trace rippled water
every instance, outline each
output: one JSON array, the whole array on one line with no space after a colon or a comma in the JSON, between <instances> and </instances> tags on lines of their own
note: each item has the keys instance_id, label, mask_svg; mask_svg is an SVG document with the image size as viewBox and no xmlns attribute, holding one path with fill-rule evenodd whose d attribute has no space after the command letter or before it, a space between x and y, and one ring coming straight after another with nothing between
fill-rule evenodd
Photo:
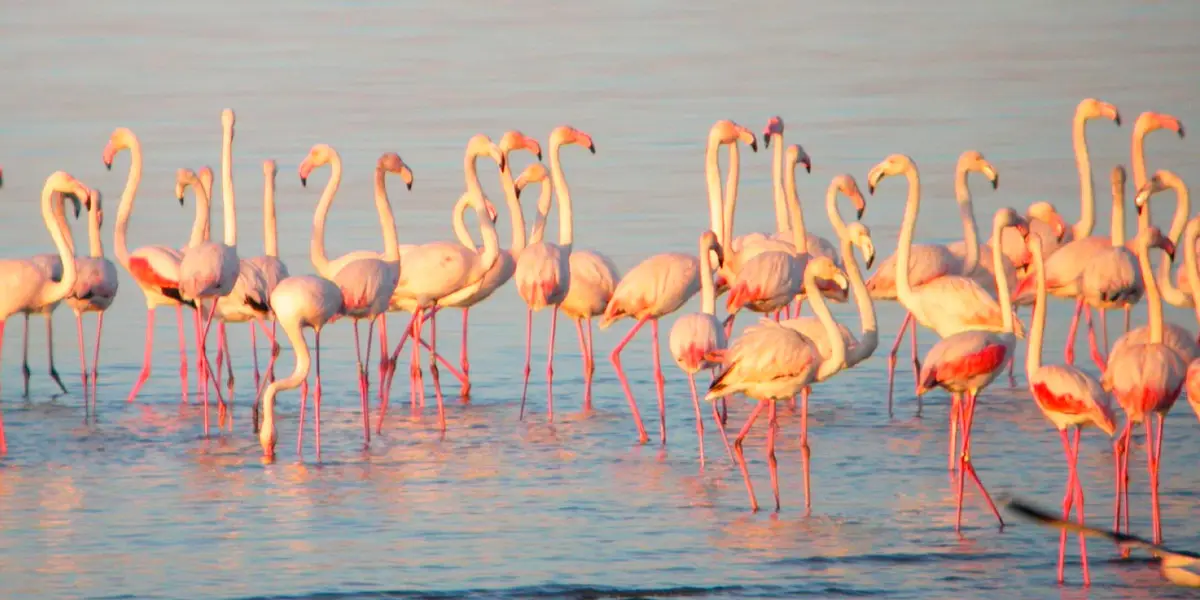
<instances>
[{"instance_id":1,"label":"rippled water","mask_svg":"<svg viewBox=\"0 0 1200 600\"><path fill-rule=\"evenodd\" d=\"M865 2L711 8L684 2L492 3L463 8L449 3L208 2L185 5L72 1L7 5L0 23L0 66L7 77L0 101L1 255L20 256L51 249L34 204L43 177L60 167L117 198L128 159L105 173L99 154L114 126L131 126L143 140L147 166L129 244L181 243L191 219L170 196L175 168L219 163L219 109L237 109L236 174L244 255L259 252L261 159L278 158L282 253L294 273L309 272L306 238L318 191L297 186L293 170L314 141L333 143L347 162L347 178L331 217L331 254L380 245L369 193L371 166L380 151L397 150L417 172L413 193L394 193L403 242L448 238L448 209L461 186L461 147L470 134L517 128L540 137L563 121L593 134L598 153L563 152L576 196L577 244L606 252L625 270L652 251L691 251L706 218L700 154L708 125L729 117L758 130L772 113L786 117L789 142L803 142L817 166L799 181L803 198L816 200L831 176L844 171L859 176L889 152L907 152L920 163L929 194L918 232L924 239L952 241L959 230L947 201L953 160L965 148L981 149L1003 174L1001 190L977 193L978 214L1052 198L1069 218L1079 209L1069 139L1070 112L1084 95L1117 103L1126 127L1091 127L1099 194L1098 232L1107 229L1105 171L1127 160L1130 125L1142 110L1161 110L1197 124L1194 76L1200 66L1196 16L1187 3L1106 2L1068 7L1024 0L975 7L936 0L884 5ZM8 326L2 383L10 452L0 460L0 597L670 597L1184 597L1162 584L1153 563L1116 561L1108 544L1092 543L1093 589L1054 585L1055 533L1018 522L1001 532L972 495L962 537L953 532L953 494L945 467L945 396L932 394L923 419L915 419L908 371L901 370L897 417L887 418L882 355L817 390L813 403L814 514L803 517L797 414L781 409L783 512L750 514L740 477L708 430L709 466L700 471L687 385L668 359L669 447L640 446L606 354L624 330L598 333L597 412L582 416L577 344L568 326L558 335L558 421L544 422L544 317L539 319L531 418L517 422L523 306L510 288L473 313L473 398L449 403L449 433L441 440L432 409L412 420L402 409L365 453L361 448L349 329L339 325L326 334L324 461L293 454L297 395L282 396L279 463L263 465L246 410L250 376L244 328L235 331L239 393L235 430L203 439L198 408L179 405L173 314L160 311L154 376L136 404L123 402L140 366L144 317L141 295L122 271L122 294L107 318L98 418L88 421L82 409L69 310L56 315L59 365L73 392L58 397L46 376L42 324L35 320L32 398L19 397L19 319ZM981 399L975 437L976 464L992 491L1056 506L1066 474L1058 439L1023 391L997 388ZM1168 540L1183 547L1199 547L1196 421L1181 403L1167 426L1162 503ZM1089 430L1081 460L1093 522L1106 523L1112 487L1109 446ZM739 232L770 228L766 156L745 157ZM903 201L900 187L884 186L865 217L883 254L892 251ZM1150 164L1197 180L1195 142L1158 133L1150 138ZM627 351L629 373L651 426L655 415L647 341L639 338ZM761 427L746 442L760 501L769 497ZM1135 529L1146 532L1149 520L1140 447L1134 469ZM890 304L879 306L885 351L901 314ZM443 319L443 348L457 357L457 316ZM1057 305L1048 344L1061 347L1067 310ZM808 200L809 227L829 236L818 202ZM730 426L739 427L749 408L737 401ZM1171 208L1169 200L1155 210L1161 224ZM851 306L835 312L855 324Z\"/></svg>"}]
</instances>

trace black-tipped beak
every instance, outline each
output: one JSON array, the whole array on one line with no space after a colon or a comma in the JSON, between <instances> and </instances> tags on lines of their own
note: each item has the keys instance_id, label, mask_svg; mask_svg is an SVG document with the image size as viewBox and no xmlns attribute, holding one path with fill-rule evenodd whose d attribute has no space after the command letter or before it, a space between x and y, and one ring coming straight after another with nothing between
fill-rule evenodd
<instances>
[{"instance_id":1,"label":"black-tipped beak","mask_svg":"<svg viewBox=\"0 0 1200 600\"><path fill-rule=\"evenodd\" d=\"M107 170L111 171L112 167L112 163L110 162L104 162L106 169Z\"/></svg>"},{"instance_id":2,"label":"black-tipped beak","mask_svg":"<svg viewBox=\"0 0 1200 600\"><path fill-rule=\"evenodd\" d=\"M406 185L407 190L411 190L412 188L413 183L411 182L407 182Z\"/></svg>"},{"instance_id":3,"label":"black-tipped beak","mask_svg":"<svg viewBox=\"0 0 1200 600\"><path fill-rule=\"evenodd\" d=\"M1119 127L1122 125L1121 115L1118 112L1113 119L1115 124Z\"/></svg>"},{"instance_id":4,"label":"black-tipped beak","mask_svg":"<svg viewBox=\"0 0 1200 600\"><path fill-rule=\"evenodd\" d=\"M596 152L596 148L594 143L588 146L590 153L594 155ZM540 155L539 158L540 160Z\"/></svg>"},{"instance_id":5,"label":"black-tipped beak","mask_svg":"<svg viewBox=\"0 0 1200 600\"><path fill-rule=\"evenodd\" d=\"M810 161L806 161L804 164L806 171L806 173L810 173L811 175L812 165Z\"/></svg>"},{"instance_id":6,"label":"black-tipped beak","mask_svg":"<svg viewBox=\"0 0 1200 600\"><path fill-rule=\"evenodd\" d=\"M872 183L868 183L868 191L869 195L873 195L875 191L875 185Z\"/></svg>"},{"instance_id":7,"label":"black-tipped beak","mask_svg":"<svg viewBox=\"0 0 1200 600\"><path fill-rule=\"evenodd\" d=\"M1138 204L1134 203L1136 204L1137 212L1138 216L1141 216L1144 210L1145 204Z\"/></svg>"},{"instance_id":8,"label":"black-tipped beak","mask_svg":"<svg viewBox=\"0 0 1200 600\"><path fill-rule=\"evenodd\" d=\"M998 184L999 178L997 175L992 181L992 186L994 190L998 189Z\"/></svg>"},{"instance_id":9,"label":"black-tipped beak","mask_svg":"<svg viewBox=\"0 0 1200 600\"><path fill-rule=\"evenodd\" d=\"M1179 138L1183 139L1185 136L1185 131L1183 125L1181 124L1178 130L1178 134Z\"/></svg>"},{"instance_id":10,"label":"black-tipped beak","mask_svg":"<svg viewBox=\"0 0 1200 600\"><path fill-rule=\"evenodd\" d=\"M866 269L870 270L872 266L874 261L875 256L871 256L866 260L865 265Z\"/></svg>"},{"instance_id":11,"label":"black-tipped beak","mask_svg":"<svg viewBox=\"0 0 1200 600\"><path fill-rule=\"evenodd\" d=\"M856 219L860 221L861 221L865 211L865 208L858 208L856 211Z\"/></svg>"},{"instance_id":12,"label":"black-tipped beak","mask_svg":"<svg viewBox=\"0 0 1200 600\"><path fill-rule=\"evenodd\" d=\"M508 167L507 158L502 153L499 162L499 168L502 172Z\"/></svg>"},{"instance_id":13,"label":"black-tipped beak","mask_svg":"<svg viewBox=\"0 0 1200 600\"><path fill-rule=\"evenodd\" d=\"M78 219L80 215L81 211L81 203L77 201L73 203L73 210L74 218Z\"/></svg>"},{"instance_id":14,"label":"black-tipped beak","mask_svg":"<svg viewBox=\"0 0 1200 600\"><path fill-rule=\"evenodd\" d=\"M764 136L763 141L764 149L769 149L771 137L769 133L765 135Z\"/></svg>"},{"instance_id":15,"label":"black-tipped beak","mask_svg":"<svg viewBox=\"0 0 1200 600\"><path fill-rule=\"evenodd\" d=\"M178 203L179 201L180 206L184 206L185 202L185 197L181 195L177 197Z\"/></svg>"},{"instance_id":16,"label":"black-tipped beak","mask_svg":"<svg viewBox=\"0 0 1200 600\"><path fill-rule=\"evenodd\" d=\"M750 145L751 148L753 152L757 152L757 141L752 141Z\"/></svg>"},{"instance_id":17,"label":"black-tipped beak","mask_svg":"<svg viewBox=\"0 0 1200 600\"><path fill-rule=\"evenodd\" d=\"M536 156L539 162L543 160L543 156L541 151L539 150L536 154ZM594 152L594 146L593 148L593 154Z\"/></svg>"},{"instance_id":18,"label":"black-tipped beak","mask_svg":"<svg viewBox=\"0 0 1200 600\"><path fill-rule=\"evenodd\" d=\"M307 182L307 178L305 177L301 177L300 180L302 187L306 187Z\"/></svg>"},{"instance_id":19,"label":"black-tipped beak","mask_svg":"<svg viewBox=\"0 0 1200 600\"><path fill-rule=\"evenodd\" d=\"M522 190L519 188L514 188L514 196L519 200Z\"/></svg>"}]
</instances>

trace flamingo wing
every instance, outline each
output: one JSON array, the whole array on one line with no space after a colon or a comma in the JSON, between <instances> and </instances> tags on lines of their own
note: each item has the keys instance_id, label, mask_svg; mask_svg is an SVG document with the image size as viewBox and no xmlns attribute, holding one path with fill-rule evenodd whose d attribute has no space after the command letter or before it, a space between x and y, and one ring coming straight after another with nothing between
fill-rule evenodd
<instances>
[{"instance_id":1,"label":"flamingo wing","mask_svg":"<svg viewBox=\"0 0 1200 600\"><path fill-rule=\"evenodd\" d=\"M1056 426L1064 427L1075 424L1094 423L1111 436L1115 428L1111 398L1097 380L1076 367L1069 365L1047 365L1038 369L1030 379L1029 384L1033 398L1039 407Z\"/></svg>"},{"instance_id":2,"label":"flamingo wing","mask_svg":"<svg viewBox=\"0 0 1200 600\"><path fill-rule=\"evenodd\" d=\"M733 342L725 356L727 368L712 383L706 396L709 400L739 392L758 399L775 399L788 397L809 383L815 374L819 356L814 344L799 333L769 320L763 320L749 327Z\"/></svg>"},{"instance_id":3,"label":"flamingo wing","mask_svg":"<svg viewBox=\"0 0 1200 600\"><path fill-rule=\"evenodd\" d=\"M964 331L944 338L934 345L927 354L918 379L920 383L917 390L919 394L937 387L943 387L956 391L960 390L964 382L994 373L1007 362L1010 355L1010 348L995 334L983 331Z\"/></svg>"},{"instance_id":4,"label":"flamingo wing","mask_svg":"<svg viewBox=\"0 0 1200 600\"><path fill-rule=\"evenodd\" d=\"M943 276L957 274L961 271L961 261L943 245L913 245L910 252L909 269L910 284L915 288ZM868 291L873 299L896 299L896 281L897 255L893 254L886 259L877 267L875 272L866 282Z\"/></svg>"},{"instance_id":5,"label":"flamingo wing","mask_svg":"<svg viewBox=\"0 0 1200 600\"><path fill-rule=\"evenodd\" d=\"M932 281L915 289L915 314L922 322L943 337L967 330L1001 331L1003 324L1001 307L998 301L973 279L957 276L946 276ZM1023 327L1014 315L1018 338L1023 336Z\"/></svg>"}]
</instances>

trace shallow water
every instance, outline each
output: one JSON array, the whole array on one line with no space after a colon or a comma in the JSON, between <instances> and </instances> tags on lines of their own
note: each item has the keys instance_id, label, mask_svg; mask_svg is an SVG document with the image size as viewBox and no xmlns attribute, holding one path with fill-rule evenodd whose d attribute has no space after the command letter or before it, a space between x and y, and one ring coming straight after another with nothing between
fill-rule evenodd
<instances>
[{"instance_id":1,"label":"shallow water","mask_svg":"<svg viewBox=\"0 0 1200 600\"><path fill-rule=\"evenodd\" d=\"M397 150L417 173L413 192L392 191L403 242L449 238L447 212L460 187L462 145L471 134L517 128L542 138L556 124L569 122L594 136L598 152L563 151L575 196L577 245L604 251L624 270L654 251L691 251L706 221L701 156L706 129L716 118L732 118L757 131L773 113L786 118L788 142L803 143L816 167L799 180L811 230L831 235L817 200L831 176L846 171L859 177L890 152L910 153L922 168L928 199L918 230L922 240L951 241L961 231L948 201L953 160L965 148L981 149L1003 175L1000 190L976 192L980 220L997 208L1051 198L1069 219L1078 212L1068 123L1076 102L1089 94L1118 104L1127 124L1090 127L1099 202L1097 231L1107 231L1107 170L1128 158L1128 135L1138 112L1155 109L1200 123L1192 98L1200 53L1196 17L1185 3L1107 2L1088 13L1026 0L976 8L935 0L885 6L860 1L801 7L706 8L688 3L495 3L466 10L441 3L207 2L185 6L79 1L8 6L0 23L0 62L7 80L0 102L1 256L50 251L34 202L44 175L62 168L108 194L107 244L128 157L105 173L99 155L113 127L130 126L143 140L146 168L129 244L182 243L191 219L170 197L175 168L219 164L219 109L237 109L236 177L244 255L259 253L261 159L278 159L281 249L294 274L308 272L307 239L318 190L298 187L294 170L313 142L333 143L346 161L346 178L330 220L330 255L380 244L369 189L372 161L381 151ZM179 404L174 314L158 314L154 375L135 404L124 401L140 367L145 315L139 292L123 271L122 293L106 319L98 416L83 413L70 311L56 314L57 360L72 393L51 395L41 321L34 321L32 397L20 398L19 320L11 320L5 340L3 407L11 451L0 460L0 596L13 597L357 598L362 597L594 598L607 597L1185 597L1162 583L1152 562L1118 562L1109 544L1091 543L1093 588L1080 591L1074 539L1066 589L1054 584L1055 533L1019 522L1002 531L969 491L963 536L953 533L953 489L945 469L946 397L931 393L923 419L916 419L909 372L901 361L896 418L886 415L885 353L902 314L891 304L879 305L883 347L875 358L815 391L812 409L814 515L803 516L797 414L782 407L779 455L784 511L750 514L742 481L709 426L707 468L698 468L694 423L685 381L666 359L669 446L640 446L606 354L629 324L597 334L596 412L582 416L579 356L571 326L559 327L555 424L544 421L545 314L538 317L530 416L517 421L524 310L511 287L472 313L473 395L464 405L449 384L448 433L441 439L431 405L417 418L398 404L381 437L362 450L349 328L339 324L324 336L323 456L316 462L309 429L302 459L294 454L298 394L281 396L279 462L264 466L249 420L250 371L244 326L233 331L239 389L234 430L203 439L198 406ZM1059 440L1024 392L999 386L982 397L974 436L976 464L991 490L1056 507L1066 473ZM1169 543L1199 548L1196 419L1182 403L1168 420L1161 504ZM1081 464L1093 523L1105 524L1111 509L1111 450L1096 431L1087 431ZM767 156L744 155L738 232L771 228ZM882 186L865 216L883 256L893 250L904 193L899 182ZM1158 132L1149 138L1150 166L1197 178L1194 142ZM653 439L656 418L648 341L638 338L625 362ZM759 501L770 507L761 425L746 442ZM1150 528L1141 446L1132 470L1136 531ZM1048 357L1057 361L1069 312L1059 304L1051 321ZM459 315L448 311L440 341L448 357L458 356ZM731 405L731 428L741 427L749 406ZM1172 202L1156 203L1155 221L1165 226ZM834 310L855 329L852 306ZM498 199L493 172L484 168L485 184Z\"/></svg>"}]
</instances>

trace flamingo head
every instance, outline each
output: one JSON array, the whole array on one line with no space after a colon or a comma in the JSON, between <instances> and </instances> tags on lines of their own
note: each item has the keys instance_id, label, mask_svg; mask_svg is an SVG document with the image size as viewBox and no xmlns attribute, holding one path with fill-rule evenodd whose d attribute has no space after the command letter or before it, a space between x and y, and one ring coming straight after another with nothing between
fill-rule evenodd
<instances>
[{"instance_id":1,"label":"flamingo head","mask_svg":"<svg viewBox=\"0 0 1200 600\"><path fill-rule=\"evenodd\" d=\"M848 290L849 286L848 279L846 273L833 262L829 257L823 256L818 256L810 259L806 266L805 273L806 278L811 275L818 279L825 280L831 283L841 290Z\"/></svg>"},{"instance_id":2,"label":"flamingo head","mask_svg":"<svg viewBox=\"0 0 1200 600\"><path fill-rule=\"evenodd\" d=\"M102 226L104 221L102 203L102 197L100 191L97 189L90 189L86 203L90 212L95 215L98 225Z\"/></svg>"},{"instance_id":3,"label":"flamingo head","mask_svg":"<svg viewBox=\"0 0 1200 600\"><path fill-rule=\"evenodd\" d=\"M477 134L468 140L466 155L472 159L476 159L485 156L492 158L497 164L500 170L504 171L507 165L506 156L496 144L485 134Z\"/></svg>"},{"instance_id":4,"label":"flamingo head","mask_svg":"<svg viewBox=\"0 0 1200 600\"><path fill-rule=\"evenodd\" d=\"M770 147L771 138L776 135L783 135L784 131L784 124L782 118L779 116L773 116L768 121L762 133L764 149Z\"/></svg>"},{"instance_id":5,"label":"flamingo head","mask_svg":"<svg viewBox=\"0 0 1200 600\"><path fill-rule=\"evenodd\" d=\"M1093 98L1086 98L1079 103L1076 112L1076 121L1084 121L1095 118L1107 118L1113 121L1117 126L1121 126L1121 118L1116 105Z\"/></svg>"},{"instance_id":6,"label":"flamingo head","mask_svg":"<svg viewBox=\"0 0 1200 600\"><path fill-rule=\"evenodd\" d=\"M1166 129L1176 132L1180 138L1184 138L1185 134L1183 125L1180 120L1173 116L1168 114L1149 111L1141 113L1135 123L1134 130L1134 136L1143 136L1155 130L1162 129Z\"/></svg>"},{"instance_id":7,"label":"flamingo head","mask_svg":"<svg viewBox=\"0 0 1200 600\"><path fill-rule=\"evenodd\" d=\"M535 155L539 161L542 160L542 151L540 145L536 139L526 136L521 132L517 130L511 130L504 133L498 145L500 149L506 156L513 150L525 150Z\"/></svg>"},{"instance_id":8,"label":"flamingo head","mask_svg":"<svg viewBox=\"0 0 1200 600\"><path fill-rule=\"evenodd\" d=\"M413 183L413 174L410 168L401 158L396 152L386 152L378 159L377 166L377 172L381 175L388 173L394 173L399 175L406 185L407 189L411 190Z\"/></svg>"},{"instance_id":9,"label":"flamingo head","mask_svg":"<svg viewBox=\"0 0 1200 600\"><path fill-rule=\"evenodd\" d=\"M854 177L849 174L843 174L834 178L831 184L834 187L853 202L856 209L856 220L861 220L866 208L866 203Z\"/></svg>"},{"instance_id":10,"label":"flamingo head","mask_svg":"<svg viewBox=\"0 0 1200 600\"><path fill-rule=\"evenodd\" d=\"M306 186L307 180L313 170L318 167L326 165L336 158L340 161L340 158L332 147L326 144L317 144L312 147L308 155L301 163L298 170L300 179L302 186Z\"/></svg>"},{"instance_id":11,"label":"flamingo head","mask_svg":"<svg viewBox=\"0 0 1200 600\"><path fill-rule=\"evenodd\" d=\"M231 133L235 123L235 116L233 110L227 108L222 110L221 119L223 128L229 129Z\"/></svg>"},{"instance_id":12,"label":"flamingo head","mask_svg":"<svg viewBox=\"0 0 1200 600\"><path fill-rule=\"evenodd\" d=\"M548 171L541 162L530 164L519 176L514 183L516 194L518 198L525 187L532 183L541 183L547 181L548 177Z\"/></svg>"},{"instance_id":13,"label":"flamingo head","mask_svg":"<svg viewBox=\"0 0 1200 600\"><path fill-rule=\"evenodd\" d=\"M873 195L877 186L882 179L911 171L915 171L915 165L907 155L901 154L892 154L876 165L869 171L867 179L868 185L868 192Z\"/></svg>"},{"instance_id":14,"label":"flamingo head","mask_svg":"<svg viewBox=\"0 0 1200 600\"><path fill-rule=\"evenodd\" d=\"M276 161L272 159L265 159L262 164L263 173L266 178L274 179L278 171Z\"/></svg>"},{"instance_id":15,"label":"flamingo head","mask_svg":"<svg viewBox=\"0 0 1200 600\"><path fill-rule=\"evenodd\" d=\"M134 142L135 138L131 130L123 127L119 127L113 131L108 142L105 147L102 155L102 159L106 169L111 170L114 157L119 151L130 148Z\"/></svg>"},{"instance_id":16,"label":"flamingo head","mask_svg":"<svg viewBox=\"0 0 1200 600\"><path fill-rule=\"evenodd\" d=\"M1148 250L1151 248L1158 248L1167 253L1169 259L1173 262L1176 249L1174 242L1164 235L1158 227L1154 226L1150 226L1143 229L1139 232L1137 241Z\"/></svg>"},{"instance_id":17,"label":"flamingo head","mask_svg":"<svg viewBox=\"0 0 1200 600\"><path fill-rule=\"evenodd\" d=\"M552 147L557 146L573 144L579 145L586 148L594 155L596 151L595 146L591 136L569 125L562 125L554 129L550 135L550 143Z\"/></svg>"},{"instance_id":18,"label":"flamingo head","mask_svg":"<svg viewBox=\"0 0 1200 600\"><path fill-rule=\"evenodd\" d=\"M1037 220L1050 225L1053 229L1057 240L1061 241L1068 230L1068 225L1052 204L1043 201L1039 201L1030 205L1026 212L1026 218L1029 220Z\"/></svg>"},{"instance_id":19,"label":"flamingo head","mask_svg":"<svg viewBox=\"0 0 1200 600\"><path fill-rule=\"evenodd\" d=\"M699 256L703 257L707 253L711 252L710 256L715 257L717 270L724 265L724 251L720 245L715 233L710 230L706 230L700 235L699 242Z\"/></svg>"},{"instance_id":20,"label":"flamingo head","mask_svg":"<svg viewBox=\"0 0 1200 600\"><path fill-rule=\"evenodd\" d=\"M200 181L196 173L190 169L184 168L177 169L175 188L175 195L182 207L184 203L184 197L187 187L193 185L200 186Z\"/></svg>"},{"instance_id":21,"label":"flamingo head","mask_svg":"<svg viewBox=\"0 0 1200 600\"><path fill-rule=\"evenodd\" d=\"M872 266L876 253L869 229L866 225L860 222L852 222L846 228L846 238L848 242L858 247L864 258L865 268L869 270Z\"/></svg>"},{"instance_id":22,"label":"flamingo head","mask_svg":"<svg viewBox=\"0 0 1200 600\"><path fill-rule=\"evenodd\" d=\"M984 157L980 152L973 150L967 150L961 155L958 162L958 172L965 174L972 171L982 173L991 182L993 189L998 189L998 173L994 166L988 161Z\"/></svg>"},{"instance_id":23,"label":"flamingo head","mask_svg":"<svg viewBox=\"0 0 1200 600\"><path fill-rule=\"evenodd\" d=\"M1134 200L1139 216L1145 210L1152 195L1169 189L1186 190L1186 187L1181 178L1173 172L1165 169L1161 169L1156 171L1152 178L1138 190Z\"/></svg>"},{"instance_id":24,"label":"flamingo head","mask_svg":"<svg viewBox=\"0 0 1200 600\"><path fill-rule=\"evenodd\" d=\"M803 164L807 173L811 173L812 165L811 159L803 147L797 144L792 144L787 148L786 155L786 163L790 169L794 169L797 164Z\"/></svg>"},{"instance_id":25,"label":"flamingo head","mask_svg":"<svg viewBox=\"0 0 1200 600\"><path fill-rule=\"evenodd\" d=\"M746 128L741 126L730 120L721 120L716 122L710 130L710 145L714 143L719 144L733 144L739 141L746 144L755 152L757 151L757 139L752 131Z\"/></svg>"},{"instance_id":26,"label":"flamingo head","mask_svg":"<svg viewBox=\"0 0 1200 600\"><path fill-rule=\"evenodd\" d=\"M1020 216L1013 208L1005 207L1000 209L995 213L994 222L994 227L1001 229L1008 227L1013 227L1019 232L1023 240L1028 238L1030 234L1029 224L1025 217Z\"/></svg>"}]
</instances>

